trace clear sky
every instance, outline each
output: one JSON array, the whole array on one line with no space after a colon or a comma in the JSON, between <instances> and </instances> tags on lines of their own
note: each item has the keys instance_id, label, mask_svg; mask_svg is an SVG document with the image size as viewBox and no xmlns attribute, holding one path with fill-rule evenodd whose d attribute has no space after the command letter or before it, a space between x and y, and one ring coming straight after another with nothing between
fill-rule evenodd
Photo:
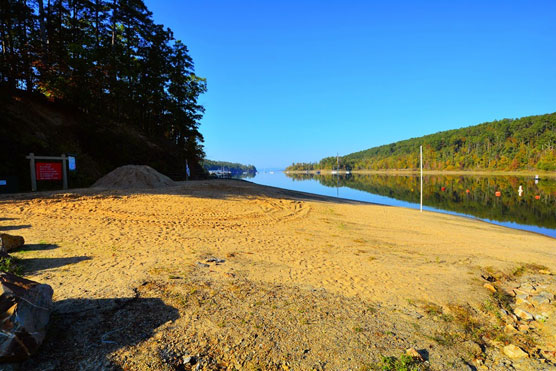
<instances>
[{"instance_id":1,"label":"clear sky","mask_svg":"<svg viewBox=\"0 0 556 371\"><path fill-rule=\"evenodd\" d=\"M204 136L207 158L253 164L259 168L284 167L295 161L316 161L328 155L344 154L403 139L503 118L556 112L556 1L412 1L238 0L145 0L156 21L170 28L188 47L196 65L196 73L208 79L208 91L200 100L207 110L200 129Z\"/></svg>"}]
</instances>

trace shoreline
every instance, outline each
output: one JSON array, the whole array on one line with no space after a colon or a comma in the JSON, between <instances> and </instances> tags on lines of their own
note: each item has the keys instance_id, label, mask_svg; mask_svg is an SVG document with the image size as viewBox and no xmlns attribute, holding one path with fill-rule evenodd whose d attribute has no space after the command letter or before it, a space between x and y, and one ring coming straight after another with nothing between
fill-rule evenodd
<instances>
[{"instance_id":1,"label":"shoreline","mask_svg":"<svg viewBox=\"0 0 556 371\"><path fill-rule=\"evenodd\" d=\"M423 170L423 175L462 175L485 176L504 176L533 177L538 174L541 179L544 177L556 178L556 172L536 171L493 171L487 170L483 171L479 170ZM390 170L354 170L350 171L351 174L374 175L419 175L421 171L412 169L394 169ZM311 170L307 171L297 170L283 170L284 173L291 174L311 174L315 175L318 171L322 175L332 175L332 170ZM346 175L346 170L341 170L337 173L341 175Z\"/></svg>"}]
</instances>

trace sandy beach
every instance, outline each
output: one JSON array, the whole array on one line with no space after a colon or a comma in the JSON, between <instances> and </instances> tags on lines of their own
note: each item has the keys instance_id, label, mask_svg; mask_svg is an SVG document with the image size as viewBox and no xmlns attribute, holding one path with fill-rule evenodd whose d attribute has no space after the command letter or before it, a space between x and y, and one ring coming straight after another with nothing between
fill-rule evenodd
<instances>
[{"instance_id":1,"label":"sandy beach","mask_svg":"<svg viewBox=\"0 0 556 371\"><path fill-rule=\"evenodd\" d=\"M105 191L83 190L0 198L0 230L24 236L27 246L13 255L20 259L28 279L50 284L54 290L55 309L51 330L40 352L21 367L28 369L60 368L83 369L95 364L126 370L153 369L271 369L374 369L385 356L399 356L412 347L426 354L426 367L441 370L467 367L541 369L551 363L556 350L556 307L552 303L528 309L546 313L545 320L528 322L529 329L521 332L509 309L515 307L515 290L532 284L530 295L540 292L556 293L556 239L456 216L328 198L256 185L245 181L217 180L189 182L153 191ZM526 359L513 359L504 354L504 346L516 343L530 354ZM487 331L478 334L466 327L466 320ZM502 331L512 320L517 331L516 335ZM490 283L505 296L495 295L483 285Z\"/></svg>"}]
</instances>

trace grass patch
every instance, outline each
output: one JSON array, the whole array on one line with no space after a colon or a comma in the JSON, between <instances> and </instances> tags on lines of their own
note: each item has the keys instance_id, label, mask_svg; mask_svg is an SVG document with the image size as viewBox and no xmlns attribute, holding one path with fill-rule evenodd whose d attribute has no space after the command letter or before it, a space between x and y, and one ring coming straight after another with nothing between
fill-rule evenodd
<instances>
[{"instance_id":1,"label":"grass patch","mask_svg":"<svg viewBox=\"0 0 556 371\"><path fill-rule=\"evenodd\" d=\"M514 301L514 298L509 294L503 290L502 289L498 289L495 293L492 294L493 299L496 301L499 306L509 312L512 312L512 308L511 305Z\"/></svg>"},{"instance_id":2,"label":"grass patch","mask_svg":"<svg viewBox=\"0 0 556 371\"><path fill-rule=\"evenodd\" d=\"M404 354L399 357L389 356L383 356L380 362L372 368L379 370L386 371L415 371L428 370L429 368L427 364L425 364L418 359Z\"/></svg>"},{"instance_id":3,"label":"grass patch","mask_svg":"<svg viewBox=\"0 0 556 371\"><path fill-rule=\"evenodd\" d=\"M535 273L539 273L540 270L549 271L548 267L539 264L531 263L526 263L528 264L523 264L516 268L512 271L512 276L515 277L519 277L521 276L528 271Z\"/></svg>"},{"instance_id":4,"label":"grass patch","mask_svg":"<svg viewBox=\"0 0 556 371\"><path fill-rule=\"evenodd\" d=\"M457 336L453 334L446 332L442 333L438 333L432 336L426 335L424 336L427 338L431 340L436 342L438 344L444 346L451 346L455 344L457 340Z\"/></svg>"},{"instance_id":5,"label":"grass patch","mask_svg":"<svg viewBox=\"0 0 556 371\"><path fill-rule=\"evenodd\" d=\"M438 316L443 314L443 312L442 307L436 304L432 303L425 303L423 307L424 311L429 315Z\"/></svg>"},{"instance_id":6,"label":"grass patch","mask_svg":"<svg viewBox=\"0 0 556 371\"><path fill-rule=\"evenodd\" d=\"M1 257L0 260L0 272L2 272L14 274L18 276L22 276L23 274L23 268L20 263L20 260L14 257Z\"/></svg>"},{"instance_id":7,"label":"grass patch","mask_svg":"<svg viewBox=\"0 0 556 371\"><path fill-rule=\"evenodd\" d=\"M523 275L526 271L526 267L522 265L518 267L512 271L512 276L517 277L519 277Z\"/></svg>"}]
</instances>

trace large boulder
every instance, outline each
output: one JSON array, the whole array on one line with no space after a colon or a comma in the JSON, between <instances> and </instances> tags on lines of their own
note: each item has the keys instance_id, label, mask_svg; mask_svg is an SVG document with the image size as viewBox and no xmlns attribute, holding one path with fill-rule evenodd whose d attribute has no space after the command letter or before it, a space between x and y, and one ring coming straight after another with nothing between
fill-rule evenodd
<instances>
[{"instance_id":1,"label":"large boulder","mask_svg":"<svg viewBox=\"0 0 556 371\"><path fill-rule=\"evenodd\" d=\"M19 248L23 246L25 242L23 237L21 236L15 236L3 233L1 234L0 235L0 241L1 245L0 247L0 251L5 252L9 252L15 249Z\"/></svg>"},{"instance_id":2,"label":"large boulder","mask_svg":"<svg viewBox=\"0 0 556 371\"><path fill-rule=\"evenodd\" d=\"M52 308L52 301L53 289L48 285L29 280L7 273L0 273L0 357L0 362L11 362L22 361L36 352L44 339Z\"/></svg>"}]
</instances>

